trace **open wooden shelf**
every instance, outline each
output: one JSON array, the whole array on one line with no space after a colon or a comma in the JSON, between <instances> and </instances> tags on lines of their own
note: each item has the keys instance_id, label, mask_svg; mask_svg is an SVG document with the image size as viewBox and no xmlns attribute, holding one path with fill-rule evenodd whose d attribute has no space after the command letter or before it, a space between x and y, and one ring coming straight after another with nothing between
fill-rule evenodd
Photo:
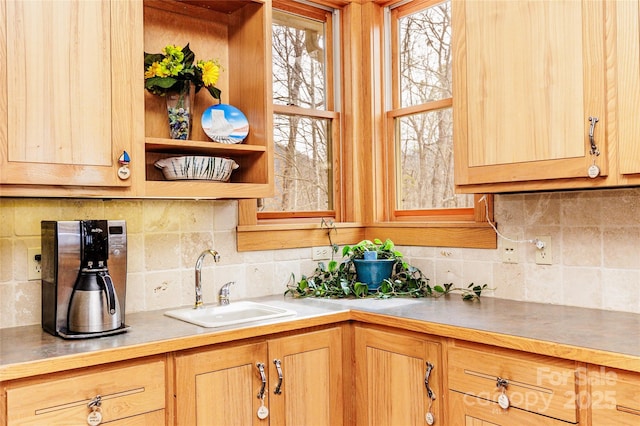
<instances>
[{"instance_id":1,"label":"open wooden shelf","mask_svg":"<svg viewBox=\"0 0 640 426\"><path fill-rule=\"evenodd\" d=\"M170 139L158 138L146 138L145 149L148 152L157 152L181 154L196 155L220 155L224 156L247 155L258 153L263 153L267 150L266 146L238 144L225 144L214 142L190 141L192 140L182 141L178 141Z\"/></svg>"},{"instance_id":2,"label":"open wooden shelf","mask_svg":"<svg viewBox=\"0 0 640 426\"><path fill-rule=\"evenodd\" d=\"M209 198L258 198L273 195L272 98L271 92L270 1L254 0L211 1L183 0L144 0L144 52L159 52L168 44L183 46L188 43L197 60L218 59L223 67L217 86L222 92L222 103L233 105L245 114L249 123L249 134L242 144L224 144L212 142L203 131L200 118L205 109L217 102L204 88L197 93L193 102L193 123L189 141L169 139L165 99L145 92L145 196ZM158 159L182 155L201 155L231 158L241 166L231 174L231 182L193 181L166 181L154 164Z\"/></svg>"}]
</instances>

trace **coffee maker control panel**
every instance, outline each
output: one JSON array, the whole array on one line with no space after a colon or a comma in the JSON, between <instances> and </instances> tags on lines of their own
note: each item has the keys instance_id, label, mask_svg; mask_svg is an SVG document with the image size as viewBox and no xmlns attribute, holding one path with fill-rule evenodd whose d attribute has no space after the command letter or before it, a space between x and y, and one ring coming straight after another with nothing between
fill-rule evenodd
<instances>
[{"instance_id":1,"label":"coffee maker control panel","mask_svg":"<svg viewBox=\"0 0 640 426\"><path fill-rule=\"evenodd\" d=\"M108 226L109 255L118 256L122 255L126 250L126 235L125 224L123 223L118 225L112 225Z\"/></svg>"},{"instance_id":2,"label":"coffee maker control panel","mask_svg":"<svg viewBox=\"0 0 640 426\"><path fill-rule=\"evenodd\" d=\"M86 220L79 221L80 227L81 255L81 268L91 270L107 268L109 253L108 225L106 220Z\"/></svg>"}]
</instances>

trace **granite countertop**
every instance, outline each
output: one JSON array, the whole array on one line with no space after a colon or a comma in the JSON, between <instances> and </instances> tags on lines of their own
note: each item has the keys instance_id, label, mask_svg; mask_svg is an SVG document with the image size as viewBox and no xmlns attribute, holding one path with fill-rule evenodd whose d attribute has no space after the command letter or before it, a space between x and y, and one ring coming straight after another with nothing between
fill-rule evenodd
<instances>
[{"instance_id":1,"label":"granite countertop","mask_svg":"<svg viewBox=\"0 0 640 426\"><path fill-rule=\"evenodd\" d=\"M143 356L155 355L178 350L318 326L324 326L351 320L403 328L408 330L496 345L588 362L595 356L600 364L640 371L640 315L628 313L515 301L486 297L479 302L464 301L454 295L436 299L370 299L358 300L296 299L272 296L252 300L294 310L296 315L272 320L218 328L204 328L164 316L165 310L126 314L126 323L132 327L128 332L113 336L82 340L66 340L46 334L39 325L0 329L0 381Z\"/></svg>"}]
</instances>

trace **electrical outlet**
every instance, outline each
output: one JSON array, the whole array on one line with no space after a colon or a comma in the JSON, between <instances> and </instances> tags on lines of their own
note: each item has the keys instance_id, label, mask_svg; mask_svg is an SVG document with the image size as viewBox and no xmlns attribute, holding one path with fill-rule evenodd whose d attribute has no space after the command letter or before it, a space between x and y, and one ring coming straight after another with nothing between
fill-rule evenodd
<instances>
[{"instance_id":1,"label":"electrical outlet","mask_svg":"<svg viewBox=\"0 0 640 426\"><path fill-rule=\"evenodd\" d=\"M502 257L503 263L518 263L518 243L511 241L507 240L503 240L502 247Z\"/></svg>"},{"instance_id":2,"label":"electrical outlet","mask_svg":"<svg viewBox=\"0 0 640 426\"><path fill-rule=\"evenodd\" d=\"M332 251L331 247L325 246L321 247L313 247L312 250L312 260L317 261L323 260L327 260L331 259L331 253Z\"/></svg>"},{"instance_id":3,"label":"electrical outlet","mask_svg":"<svg viewBox=\"0 0 640 426\"><path fill-rule=\"evenodd\" d=\"M536 264L543 265L552 265L551 244L551 236L542 236L536 238L545 244L542 248L536 248Z\"/></svg>"},{"instance_id":4,"label":"electrical outlet","mask_svg":"<svg viewBox=\"0 0 640 426\"><path fill-rule=\"evenodd\" d=\"M41 279L41 248L28 248L27 271L27 277L29 281ZM40 260L35 260L37 255Z\"/></svg>"}]
</instances>

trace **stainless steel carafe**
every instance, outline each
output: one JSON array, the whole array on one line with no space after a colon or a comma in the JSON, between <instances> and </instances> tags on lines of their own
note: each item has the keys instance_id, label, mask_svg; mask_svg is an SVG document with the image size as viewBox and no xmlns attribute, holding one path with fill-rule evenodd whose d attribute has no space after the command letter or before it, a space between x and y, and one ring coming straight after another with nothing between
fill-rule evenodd
<instances>
[{"instance_id":1,"label":"stainless steel carafe","mask_svg":"<svg viewBox=\"0 0 640 426\"><path fill-rule=\"evenodd\" d=\"M83 268L76 281L71 297L68 315L68 331L78 333L98 333L118 329L122 324L119 301L111 278L106 268L98 269Z\"/></svg>"}]
</instances>

